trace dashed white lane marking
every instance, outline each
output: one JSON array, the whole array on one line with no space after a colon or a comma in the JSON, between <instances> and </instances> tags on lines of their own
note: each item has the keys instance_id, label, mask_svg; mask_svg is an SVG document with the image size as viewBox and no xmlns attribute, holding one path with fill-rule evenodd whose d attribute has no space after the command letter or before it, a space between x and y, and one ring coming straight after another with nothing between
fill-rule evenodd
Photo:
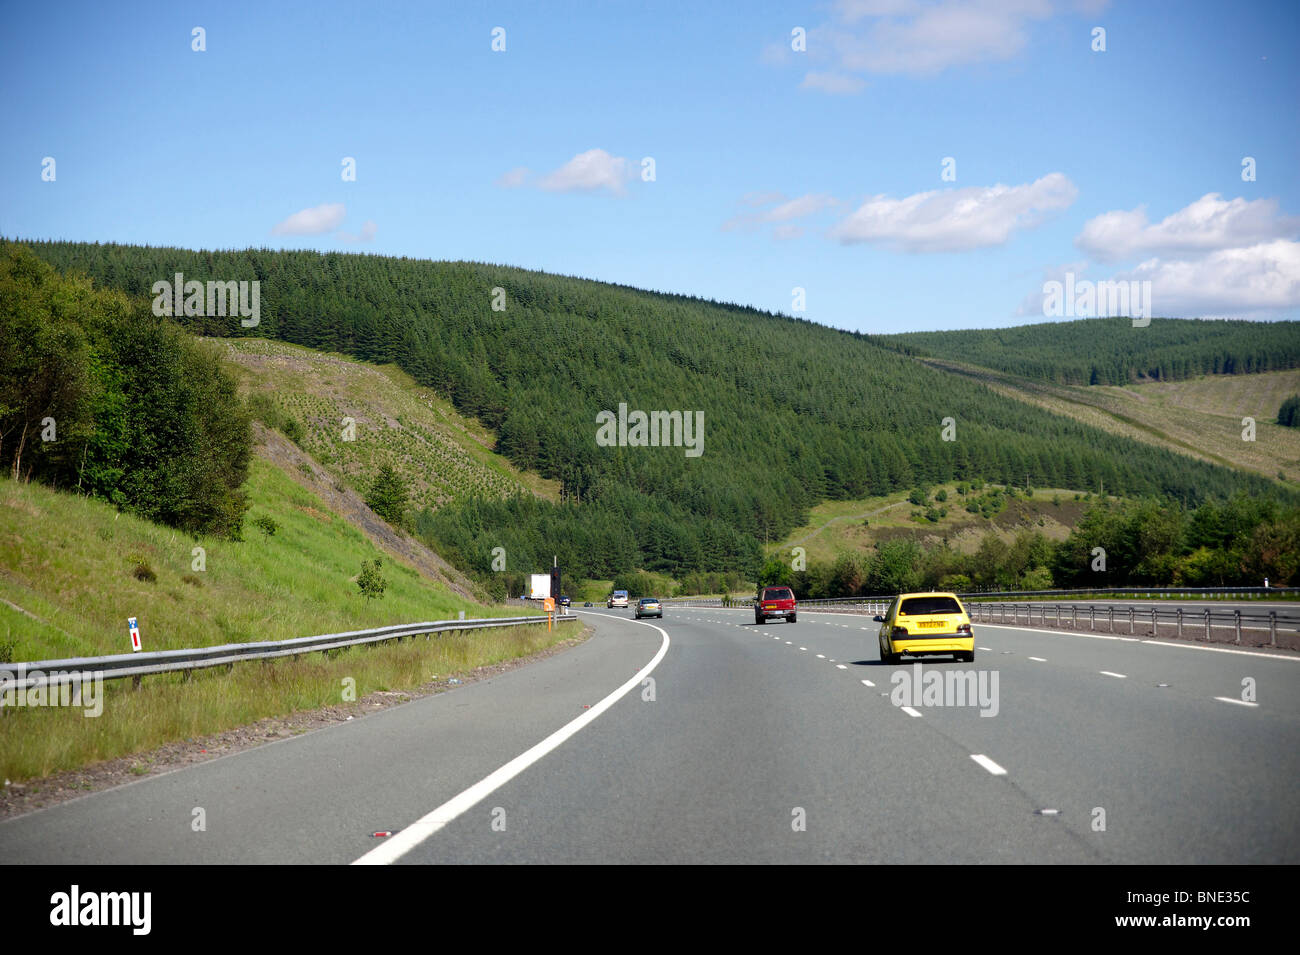
<instances>
[{"instance_id":1,"label":"dashed white lane marking","mask_svg":"<svg viewBox=\"0 0 1300 955\"><path fill-rule=\"evenodd\" d=\"M1034 656L1030 656L1028 659L1035 662L1047 662L1045 658L1038 657Z\"/></svg>"},{"instance_id":2,"label":"dashed white lane marking","mask_svg":"<svg viewBox=\"0 0 1300 955\"><path fill-rule=\"evenodd\" d=\"M1008 771L986 756L981 754L972 754L970 758L993 775L1006 775Z\"/></svg>"},{"instance_id":3,"label":"dashed white lane marking","mask_svg":"<svg viewBox=\"0 0 1300 955\"><path fill-rule=\"evenodd\" d=\"M976 648L978 649L985 652L992 652L992 649L987 647L981 646Z\"/></svg>"},{"instance_id":4,"label":"dashed white lane marking","mask_svg":"<svg viewBox=\"0 0 1300 955\"><path fill-rule=\"evenodd\" d=\"M922 714L910 706L902 706L900 708L903 712L912 717L921 717Z\"/></svg>"},{"instance_id":5,"label":"dashed white lane marking","mask_svg":"<svg viewBox=\"0 0 1300 955\"><path fill-rule=\"evenodd\" d=\"M868 680L862 678L861 683L866 686L874 688L875 684Z\"/></svg>"},{"instance_id":6,"label":"dashed white lane marking","mask_svg":"<svg viewBox=\"0 0 1300 955\"><path fill-rule=\"evenodd\" d=\"M1110 671L1099 671L1099 674L1122 679L1127 678L1125 674L1122 674Z\"/></svg>"},{"instance_id":7,"label":"dashed white lane marking","mask_svg":"<svg viewBox=\"0 0 1300 955\"><path fill-rule=\"evenodd\" d=\"M837 668L844 670L847 669L847 666L843 664L837 664Z\"/></svg>"},{"instance_id":8,"label":"dashed white lane marking","mask_svg":"<svg viewBox=\"0 0 1300 955\"><path fill-rule=\"evenodd\" d=\"M627 681L580 715L470 787L400 831L353 862L354 865L379 865L392 864L484 799L564 743L635 688L655 669L665 656L670 645L669 633L659 627L638 621L637 623L657 630L662 636L661 646L651 660Z\"/></svg>"},{"instance_id":9,"label":"dashed white lane marking","mask_svg":"<svg viewBox=\"0 0 1300 955\"><path fill-rule=\"evenodd\" d=\"M786 645L792 645L792 641L785 641Z\"/></svg>"},{"instance_id":10,"label":"dashed white lane marking","mask_svg":"<svg viewBox=\"0 0 1300 955\"><path fill-rule=\"evenodd\" d=\"M1220 696L1214 698L1215 700L1250 707L1259 707L1258 703Z\"/></svg>"},{"instance_id":11,"label":"dashed white lane marking","mask_svg":"<svg viewBox=\"0 0 1300 955\"><path fill-rule=\"evenodd\" d=\"M821 659L825 659L825 656L822 654L816 654L817 658Z\"/></svg>"},{"instance_id":12,"label":"dashed white lane marking","mask_svg":"<svg viewBox=\"0 0 1300 955\"><path fill-rule=\"evenodd\" d=\"M805 647L801 646L799 649L802 651L806 651L808 649Z\"/></svg>"}]
</instances>

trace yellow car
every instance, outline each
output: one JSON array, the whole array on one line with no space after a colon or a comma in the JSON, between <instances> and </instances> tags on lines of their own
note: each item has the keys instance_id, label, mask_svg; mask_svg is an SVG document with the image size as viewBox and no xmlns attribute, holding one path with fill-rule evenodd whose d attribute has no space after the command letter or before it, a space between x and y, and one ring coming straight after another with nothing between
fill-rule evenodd
<instances>
[{"instance_id":1,"label":"yellow car","mask_svg":"<svg viewBox=\"0 0 1300 955\"><path fill-rule=\"evenodd\" d=\"M974 662L974 639L969 617L955 594L942 592L900 594L894 599L885 614L875 616L874 620L882 623L879 633L880 660L887 664L897 664L903 655L952 654L957 661Z\"/></svg>"}]
</instances>

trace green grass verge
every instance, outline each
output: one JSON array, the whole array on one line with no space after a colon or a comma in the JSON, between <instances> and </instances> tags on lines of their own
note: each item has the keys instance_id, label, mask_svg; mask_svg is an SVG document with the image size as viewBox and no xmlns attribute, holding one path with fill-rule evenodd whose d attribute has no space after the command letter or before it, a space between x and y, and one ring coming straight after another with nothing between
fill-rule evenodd
<instances>
[{"instance_id":1,"label":"green grass verge","mask_svg":"<svg viewBox=\"0 0 1300 955\"><path fill-rule=\"evenodd\" d=\"M456 595L378 550L364 535L273 465L254 457L247 486L251 504L242 543L186 535L117 511L103 502L4 479L0 481L0 658L7 646L10 660L23 661L129 652L127 617L138 617L145 651L294 637L453 617L463 609L469 617L513 615L517 609L483 606ZM382 599L366 601L355 582L363 561L382 557L387 589ZM253 523L262 516L276 523L270 535ZM196 568L195 547L203 548L202 570Z\"/></svg>"},{"instance_id":2,"label":"green grass verge","mask_svg":"<svg viewBox=\"0 0 1300 955\"><path fill-rule=\"evenodd\" d=\"M102 760L147 753L163 745L233 729L266 718L345 703L345 680L351 679L356 701L373 692L408 690L485 666L531 655L582 633L581 623L567 623L548 632L544 626L515 627L453 633L342 651L329 655L318 653L272 661L237 664L229 673L222 668L197 672L187 684L179 673L145 678L138 690L127 679L105 682L101 715L88 717L81 707L0 708L0 776L14 782L83 767ZM141 762L139 772L147 772L147 764Z\"/></svg>"}]
</instances>

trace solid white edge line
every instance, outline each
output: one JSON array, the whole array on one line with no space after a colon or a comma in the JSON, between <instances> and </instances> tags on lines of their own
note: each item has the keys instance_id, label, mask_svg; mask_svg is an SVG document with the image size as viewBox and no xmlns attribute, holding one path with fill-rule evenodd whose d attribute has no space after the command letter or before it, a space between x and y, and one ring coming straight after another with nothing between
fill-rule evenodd
<instances>
[{"instance_id":1,"label":"solid white edge line","mask_svg":"<svg viewBox=\"0 0 1300 955\"><path fill-rule=\"evenodd\" d=\"M1007 775L1007 770L986 756L981 754L972 754L970 758L983 768L993 775Z\"/></svg>"},{"instance_id":2,"label":"solid white edge line","mask_svg":"<svg viewBox=\"0 0 1300 955\"><path fill-rule=\"evenodd\" d=\"M666 631L655 625L639 621L627 621L654 628L663 636L661 646L653 658L631 678L585 712L475 784L387 839L352 863L356 865L384 865L393 863L435 834L442 828L561 745L641 683L663 659L670 645L670 639Z\"/></svg>"},{"instance_id":3,"label":"solid white edge line","mask_svg":"<svg viewBox=\"0 0 1300 955\"><path fill-rule=\"evenodd\" d=\"M1214 647L1191 643L1139 638L1135 637L1099 633L1049 630L1024 626L1018 627L1010 625L979 623L977 626L1061 636L1069 636L1125 642L1139 642L1145 645L1149 645L1241 655L1296 662L1300 662L1300 655L1291 656L1283 654L1239 649L1228 647Z\"/></svg>"},{"instance_id":4,"label":"solid white edge line","mask_svg":"<svg viewBox=\"0 0 1300 955\"><path fill-rule=\"evenodd\" d=\"M1220 701L1250 707L1259 707L1258 703L1254 702L1219 696L1214 697L1214 699Z\"/></svg>"},{"instance_id":5,"label":"solid white edge line","mask_svg":"<svg viewBox=\"0 0 1300 955\"><path fill-rule=\"evenodd\" d=\"M1030 661L1039 662L1047 662L1045 658L1038 657L1034 656L1027 657Z\"/></svg>"},{"instance_id":6,"label":"solid white edge line","mask_svg":"<svg viewBox=\"0 0 1300 955\"><path fill-rule=\"evenodd\" d=\"M921 717L922 714L910 706L901 706L900 708L903 712L912 717Z\"/></svg>"},{"instance_id":7,"label":"solid white edge line","mask_svg":"<svg viewBox=\"0 0 1300 955\"><path fill-rule=\"evenodd\" d=\"M1123 679L1127 678L1127 675L1115 672L1109 671L1097 671L1102 675L1106 675L1111 677Z\"/></svg>"}]
</instances>

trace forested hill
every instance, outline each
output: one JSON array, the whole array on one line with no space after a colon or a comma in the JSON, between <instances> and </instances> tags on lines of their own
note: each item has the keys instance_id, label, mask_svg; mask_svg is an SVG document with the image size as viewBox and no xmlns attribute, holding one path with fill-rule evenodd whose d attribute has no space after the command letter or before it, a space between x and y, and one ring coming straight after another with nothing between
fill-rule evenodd
<instances>
[{"instance_id":1,"label":"forested hill","mask_svg":"<svg viewBox=\"0 0 1300 955\"><path fill-rule=\"evenodd\" d=\"M36 253L59 268L81 270L100 282L146 298L158 280L260 281L260 325L244 330L237 318L182 317L184 325L207 335L261 335L398 365L497 431L499 449L517 464L561 481L571 505L559 522L543 502L475 503L444 508L424 528L466 566L483 569L497 543L527 557L557 549L585 562L574 570L599 577L634 566L671 572L736 568L756 561L759 541L777 539L803 522L808 507L822 499L864 497L922 484L971 477L1020 484L1106 490L1118 494L1161 493L1189 502L1242 489L1263 492L1269 482L1130 441L998 395L974 382L921 365L860 336L757 310L493 265L294 251L199 252L166 248L66 243L30 243ZM597 415L625 403L629 410L703 412L703 453L691 457L683 447L608 447L597 444ZM941 439L944 418L952 418L954 441Z\"/></svg>"},{"instance_id":2,"label":"forested hill","mask_svg":"<svg viewBox=\"0 0 1300 955\"><path fill-rule=\"evenodd\" d=\"M1271 322L1154 318L1149 325L1134 327L1131 318L1118 317L1049 322L1010 328L906 333L873 337L873 342L904 353L967 362L1027 377L1065 384L1122 385L1142 379L1173 380L1209 374L1238 374L1290 369L1300 366L1300 322Z\"/></svg>"}]
</instances>

